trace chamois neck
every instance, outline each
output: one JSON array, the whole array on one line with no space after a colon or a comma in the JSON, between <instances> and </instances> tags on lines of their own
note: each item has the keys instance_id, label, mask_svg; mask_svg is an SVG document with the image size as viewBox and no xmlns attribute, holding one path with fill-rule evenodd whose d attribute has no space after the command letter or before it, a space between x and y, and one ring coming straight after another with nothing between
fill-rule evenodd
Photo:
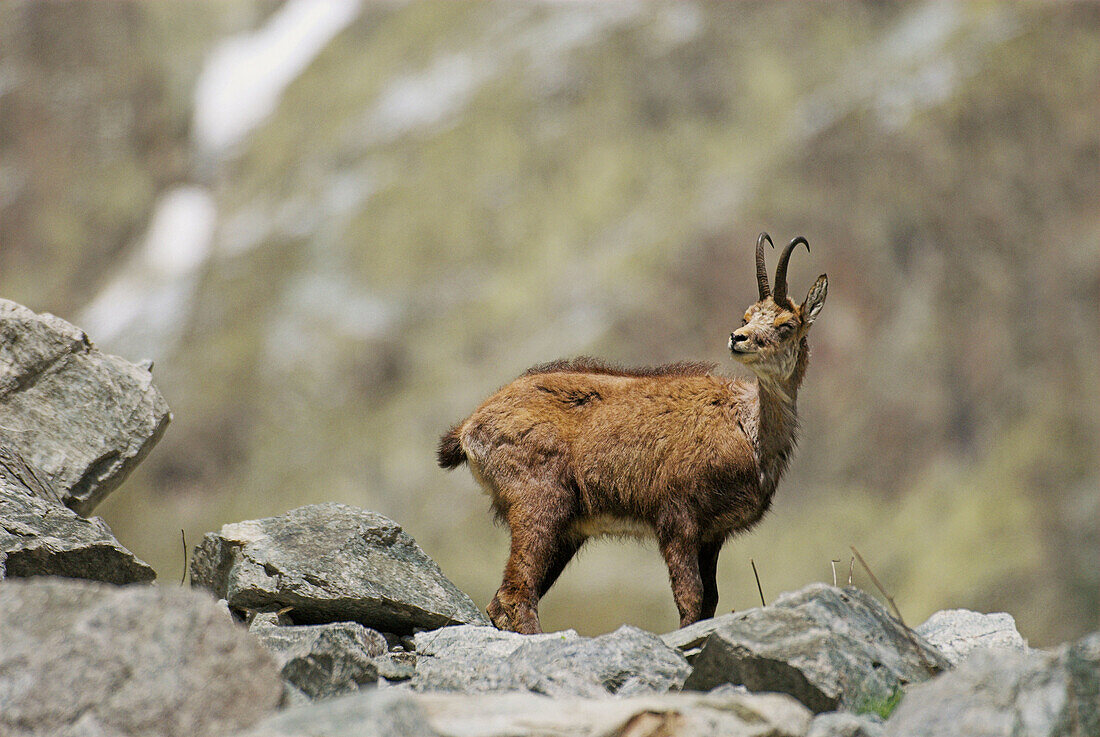
<instances>
[{"instance_id":1,"label":"chamois neck","mask_svg":"<svg viewBox=\"0 0 1100 737\"><path fill-rule=\"evenodd\" d=\"M762 462L766 461L768 457L777 454L784 454L794 444L797 427L796 388L778 386L758 379L758 426L757 449Z\"/></svg>"},{"instance_id":2,"label":"chamois neck","mask_svg":"<svg viewBox=\"0 0 1100 737\"><path fill-rule=\"evenodd\" d=\"M797 392L805 373L809 353L807 341L803 338L799 347L795 368L786 380L771 381L758 376L758 406L756 451L762 489L770 496L787 466L791 451L796 441L798 424L796 403Z\"/></svg>"},{"instance_id":3,"label":"chamois neck","mask_svg":"<svg viewBox=\"0 0 1100 737\"><path fill-rule=\"evenodd\" d=\"M789 376L785 379L758 375L757 379L760 390L762 408L765 403L789 408L792 412L795 408L798 390L803 380L807 367L809 352L807 339L803 337L800 342L794 366Z\"/></svg>"}]
</instances>

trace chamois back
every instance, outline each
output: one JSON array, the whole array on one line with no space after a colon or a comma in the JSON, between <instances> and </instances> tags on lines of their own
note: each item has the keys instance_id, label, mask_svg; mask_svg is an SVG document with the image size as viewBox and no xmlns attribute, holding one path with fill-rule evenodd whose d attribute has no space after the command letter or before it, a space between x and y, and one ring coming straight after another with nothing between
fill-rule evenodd
<instances>
[{"instance_id":1,"label":"chamois back","mask_svg":"<svg viewBox=\"0 0 1100 737\"><path fill-rule=\"evenodd\" d=\"M710 374L717 368L717 364L708 362L684 361L649 367L624 367L587 356L581 356L569 359L561 359L533 366L521 376L552 373L586 373L591 374L642 378L684 376L704 376Z\"/></svg>"}]
</instances>

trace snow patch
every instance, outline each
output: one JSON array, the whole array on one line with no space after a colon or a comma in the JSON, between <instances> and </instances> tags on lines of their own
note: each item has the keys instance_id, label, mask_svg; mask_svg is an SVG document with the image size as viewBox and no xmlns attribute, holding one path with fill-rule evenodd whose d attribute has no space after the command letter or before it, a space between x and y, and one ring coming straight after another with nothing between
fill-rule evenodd
<instances>
[{"instance_id":1,"label":"snow patch","mask_svg":"<svg viewBox=\"0 0 1100 737\"><path fill-rule=\"evenodd\" d=\"M323 374L331 366L331 361L319 361L317 356L332 356L339 353L339 347L349 341L366 342L384 337L392 332L402 315L402 304L385 299L367 290L345 274L328 271L299 274L290 284L282 300L280 310L266 332L265 354L270 358L269 368L280 371L307 370Z\"/></svg>"},{"instance_id":2,"label":"snow patch","mask_svg":"<svg viewBox=\"0 0 1100 737\"><path fill-rule=\"evenodd\" d=\"M209 154L222 153L236 144L274 112L279 99L287 86L303 72L327 44L358 15L361 0L288 0L261 29L226 39L211 51L197 82L194 97L193 134L197 148Z\"/></svg>"},{"instance_id":3,"label":"snow patch","mask_svg":"<svg viewBox=\"0 0 1100 737\"><path fill-rule=\"evenodd\" d=\"M200 269L210 256L217 215L214 199L206 189L193 186L183 186L163 194L157 203L142 245L87 306L80 317L79 323L97 343L117 345L128 354L140 353L140 357L161 353L190 306Z\"/></svg>"},{"instance_id":4,"label":"snow patch","mask_svg":"<svg viewBox=\"0 0 1100 737\"><path fill-rule=\"evenodd\" d=\"M483 46L469 53L444 53L437 57L424 71L395 79L381 93L354 133L368 144L388 143L404 134L429 130L444 124L462 111L480 86L521 60L528 62L535 77L544 84L553 84L564 72L564 57L581 47L594 42L614 28L636 17L643 6L631 1L603 4L587 4L582 7L554 6L544 20L525 26L533 11L524 5L502 6L503 14ZM690 13L684 13L677 34L692 33Z\"/></svg>"},{"instance_id":5,"label":"snow patch","mask_svg":"<svg viewBox=\"0 0 1100 737\"><path fill-rule=\"evenodd\" d=\"M971 20L956 3L933 0L911 10L887 36L855 55L836 76L836 80L809 95L797 115L795 137L800 140L812 138L854 111L863 108L872 110L882 127L890 131L905 125L915 113L942 103L950 98L960 83L977 72L984 63L983 53L989 46L1002 42L1018 32L1019 24L1011 8L1006 6Z\"/></svg>"},{"instance_id":6,"label":"snow patch","mask_svg":"<svg viewBox=\"0 0 1100 737\"><path fill-rule=\"evenodd\" d=\"M487 79L486 67L477 65L468 55L451 54L438 59L424 72L399 78L387 87L368 116L365 124L374 143L387 142L411 131L434 126L464 107L480 83Z\"/></svg>"},{"instance_id":7,"label":"snow patch","mask_svg":"<svg viewBox=\"0 0 1100 737\"><path fill-rule=\"evenodd\" d=\"M914 58L926 57L939 53L947 40L959 27L962 21L962 7L955 3L942 0L934 0L908 13L899 23L879 44L879 55L883 62L890 64L902 64Z\"/></svg>"}]
</instances>

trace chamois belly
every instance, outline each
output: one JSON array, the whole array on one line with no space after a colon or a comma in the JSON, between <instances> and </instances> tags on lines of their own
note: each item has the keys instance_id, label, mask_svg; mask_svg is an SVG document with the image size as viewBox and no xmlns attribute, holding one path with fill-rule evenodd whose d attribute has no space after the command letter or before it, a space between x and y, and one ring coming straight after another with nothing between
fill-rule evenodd
<instances>
[{"instance_id":1,"label":"chamois belly","mask_svg":"<svg viewBox=\"0 0 1100 737\"><path fill-rule=\"evenodd\" d=\"M642 539L653 538L655 534L654 528L648 523L634 519L618 517L608 514L597 514L576 520L571 527L571 532L587 537L613 536L622 537L632 537Z\"/></svg>"}]
</instances>

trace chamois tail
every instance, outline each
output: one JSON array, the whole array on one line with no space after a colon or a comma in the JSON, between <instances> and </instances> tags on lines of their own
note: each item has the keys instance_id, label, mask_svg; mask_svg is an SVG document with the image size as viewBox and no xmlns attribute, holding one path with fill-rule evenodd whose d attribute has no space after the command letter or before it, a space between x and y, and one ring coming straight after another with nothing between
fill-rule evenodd
<instances>
[{"instance_id":1,"label":"chamois tail","mask_svg":"<svg viewBox=\"0 0 1100 737\"><path fill-rule=\"evenodd\" d=\"M459 433L460 425L455 425L448 432L441 436L437 452L437 461L439 466L444 469L454 469L467 461L467 457L459 441Z\"/></svg>"}]
</instances>

